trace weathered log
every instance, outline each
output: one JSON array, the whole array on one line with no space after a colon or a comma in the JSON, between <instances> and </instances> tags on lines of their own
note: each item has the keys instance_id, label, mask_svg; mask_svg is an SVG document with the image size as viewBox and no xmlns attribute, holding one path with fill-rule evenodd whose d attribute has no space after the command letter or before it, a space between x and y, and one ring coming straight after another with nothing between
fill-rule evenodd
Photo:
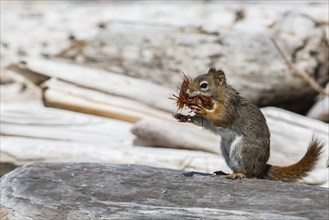
<instances>
[{"instance_id":1,"label":"weathered log","mask_svg":"<svg viewBox=\"0 0 329 220\"><path fill-rule=\"evenodd\" d=\"M140 130L137 134L137 139L130 132L132 124L104 118L26 104L22 105L7 105L1 107L1 135L7 135L1 137L1 161L17 165L38 161L55 161L59 162L70 161L125 163L133 163L179 169L195 170L205 172L212 172L219 169L229 171L224 159L220 154L207 153L201 151L218 152L219 137L214 136L194 126L188 127L177 122L161 121L148 121L146 127L144 121L134 126ZM272 134L271 141L271 155L269 163L277 165L289 165L299 160L303 155L313 134L315 134L324 142L326 147L322 155L321 160L316 168L304 181L306 183L326 186L328 182L326 163L328 151L328 145L327 124L316 120L307 118L285 111L267 107L264 111ZM178 149L164 149L169 147ZM189 150L179 150L181 148Z\"/></svg>"},{"instance_id":2,"label":"weathered log","mask_svg":"<svg viewBox=\"0 0 329 220\"><path fill-rule=\"evenodd\" d=\"M305 153L312 136L318 137L325 146L319 162L314 170L304 181L308 183L317 182L319 181L323 183L328 187L329 182L328 171L326 167L326 161L328 158L329 138L328 133L328 124L323 122L299 115L285 110L269 107L262 109L267 121L271 134L271 153L269 161L270 164L279 165L288 165L297 162Z\"/></svg>"},{"instance_id":3,"label":"weathered log","mask_svg":"<svg viewBox=\"0 0 329 220\"><path fill-rule=\"evenodd\" d=\"M1 74L0 79L0 85L1 83L0 90L0 96L1 102L21 102L32 101L41 103L41 99L42 95L41 89L34 84L32 82L21 75L9 70L0 67Z\"/></svg>"},{"instance_id":4,"label":"weathered log","mask_svg":"<svg viewBox=\"0 0 329 220\"><path fill-rule=\"evenodd\" d=\"M313 12L294 8L293 12L288 9L278 10L275 6L276 16L267 10L273 10L273 6L265 6L253 8L244 6L236 9L243 12L245 16L242 21L236 22L228 18L234 17L236 11L232 10L228 14L226 7L218 7L215 11L204 5L198 9L191 6L197 13L206 10L207 18L205 22L194 23L190 21L189 13L179 13L172 18L173 14L160 6L151 8L162 16L161 23L155 19L150 22L144 22L145 18L141 15L136 16L139 20L135 21L133 16L126 18L125 22L109 19L107 28L94 38L89 40L84 51L85 64L121 73L150 79L161 84L171 85L177 83L182 70L190 76L195 76L206 72L208 67L219 67L224 69L228 76L228 81L250 101L259 106L273 105L303 112L311 105L316 93L304 80L292 73L287 67L282 58L271 42L270 38L275 38L285 51L295 66L305 71L323 85L329 80L328 74L329 68L327 63L329 50L326 37L324 33L329 24L317 25L323 19L318 13L328 13L322 9L315 7ZM250 13L266 20L261 13L268 13L271 21L267 25L261 24L255 25L256 21L250 18ZM184 7L183 11L188 10Z\"/></svg>"},{"instance_id":5,"label":"weathered log","mask_svg":"<svg viewBox=\"0 0 329 220\"><path fill-rule=\"evenodd\" d=\"M132 145L132 140L126 140L126 143L120 145L115 141L108 142L107 144L86 142L86 143L59 140L53 140L38 138L31 138L8 136L1 136L1 148L0 155L2 164L11 166L13 168L27 164L38 162L86 162L124 164L138 164L159 167L187 170L194 170L202 172L213 172L220 169L226 172L230 172L230 170L221 156L206 152L176 149L157 148ZM321 179L314 184L322 184L323 180ZM10 168L3 173L10 171Z\"/></svg>"},{"instance_id":6,"label":"weathered log","mask_svg":"<svg viewBox=\"0 0 329 220\"><path fill-rule=\"evenodd\" d=\"M2 125L0 133L5 136L15 136L28 137L40 139L57 140L87 143L113 143L115 139L118 145L124 146L125 139L132 139L133 137L130 133L131 124L122 121L114 120L107 120L99 117L70 112L69 111L46 108L40 105L36 105L32 103L26 103L24 104L4 104L1 109L1 123Z\"/></svg>"},{"instance_id":7,"label":"weathered log","mask_svg":"<svg viewBox=\"0 0 329 220\"><path fill-rule=\"evenodd\" d=\"M1 178L1 204L9 214L11 220L30 219L38 220L49 219L182 219L253 219L257 218L264 219L319 219L326 218L329 214L328 208L329 202L328 189L308 186L255 179L248 179L231 181L221 177L215 177L205 173L197 173L132 165L121 165L78 163L40 163L19 168Z\"/></svg>"},{"instance_id":8,"label":"weathered log","mask_svg":"<svg viewBox=\"0 0 329 220\"><path fill-rule=\"evenodd\" d=\"M328 124L280 109L267 107L262 109L271 132L271 153L269 163L276 165L289 165L298 161L305 153L312 136L316 136L326 145L317 167L304 181L308 183L329 184L329 179L327 172L326 163L328 152L329 141L328 132ZM137 137L142 140L146 140L150 146L168 147L185 148L203 150L211 152L217 152L220 138L215 139L206 137L210 134L201 130L197 131L191 130L179 123L165 122L150 120L147 119L135 124L132 130ZM205 147L202 143L206 145Z\"/></svg>"},{"instance_id":9,"label":"weathered log","mask_svg":"<svg viewBox=\"0 0 329 220\"><path fill-rule=\"evenodd\" d=\"M144 119L134 125L131 131L142 141L146 141L150 146L187 149L204 151L219 154L219 137L217 137L208 132L204 131L200 128L185 126L176 122L165 121L159 120L152 120Z\"/></svg>"},{"instance_id":10,"label":"weathered log","mask_svg":"<svg viewBox=\"0 0 329 220\"><path fill-rule=\"evenodd\" d=\"M317 102L313 105L311 109L308 111L307 116L313 118L327 122L329 122L329 96L319 95L318 98ZM329 93L329 82L326 87L326 91L328 91Z\"/></svg>"},{"instance_id":11,"label":"weathered log","mask_svg":"<svg viewBox=\"0 0 329 220\"><path fill-rule=\"evenodd\" d=\"M323 122L305 117L300 115L276 108L270 107L262 108L262 109L271 132L271 154L270 163L279 164L291 164L301 158L306 151L308 144L313 136L318 137L325 145L323 156L323 161L327 156L329 138L327 134L328 124ZM196 149L201 149L212 152L216 152L217 151L216 147L220 138L208 137L209 133L204 130L194 129L184 126L184 123L156 120L150 120L146 119L137 123L133 126L132 131L139 139L147 141L152 146L183 148ZM323 168L325 162L321 162ZM209 146L202 146L202 143Z\"/></svg>"},{"instance_id":12,"label":"weathered log","mask_svg":"<svg viewBox=\"0 0 329 220\"><path fill-rule=\"evenodd\" d=\"M130 122L136 122L143 118L155 118L167 120L172 118L170 113L153 108L148 105L136 101L132 99L125 98L97 91L82 87L69 83L54 79L51 79L42 84L43 92L43 100L46 106L71 110L86 113L117 119Z\"/></svg>"},{"instance_id":13,"label":"weathered log","mask_svg":"<svg viewBox=\"0 0 329 220\"><path fill-rule=\"evenodd\" d=\"M162 167L191 170L196 170L204 172L212 172L220 168L229 171L223 158L215 154L197 151L175 149L153 148L152 145L145 146L140 143L135 141L135 137L130 132L132 124L116 120L108 119L90 115L43 107L26 103L24 104L8 104L1 106L1 146L0 150L2 163L8 163L18 166L28 163L41 161L46 162L100 162L141 164Z\"/></svg>"},{"instance_id":14,"label":"weathered log","mask_svg":"<svg viewBox=\"0 0 329 220\"><path fill-rule=\"evenodd\" d=\"M9 66L9 68L25 76L38 84L45 81L50 78L56 78L62 80L84 87L112 95L128 98L145 104L155 108L163 110L171 113L175 108L171 100L168 99L171 95L173 91L168 88L144 80L122 75L100 70L97 70L72 64L61 62L52 61L44 59L37 59L27 59L21 64Z\"/></svg>"},{"instance_id":15,"label":"weathered log","mask_svg":"<svg viewBox=\"0 0 329 220\"><path fill-rule=\"evenodd\" d=\"M62 53L62 57L70 61L76 56L76 62L124 74L150 79L157 83L173 85L180 81L180 70L192 76L203 73L211 66L222 67L228 75L229 82L251 101L261 106L270 105L289 107L300 111L309 106L316 94L297 76L290 73L284 62L273 46L270 38L275 37L293 63L299 68L306 71L322 85L328 80L328 38L328 17L328 4L288 3L283 6L276 4L222 4L212 3L174 4L166 2L154 4L114 4L109 7L98 5L75 5L59 12L55 7L46 12L41 11L37 8L22 9L19 13L14 13L10 10L4 10L4 22L2 26L2 40L7 49L2 50L5 57L9 57L13 60L18 60L17 51L24 51L27 57L44 56L53 57L71 47L72 38L77 42L84 41L83 48L70 53ZM33 31L26 31L26 26L34 26ZM97 11L97 17L87 16ZM81 22L81 16L85 17L85 22ZM51 22L47 19L51 17Z\"/></svg>"},{"instance_id":16,"label":"weathered log","mask_svg":"<svg viewBox=\"0 0 329 220\"><path fill-rule=\"evenodd\" d=\"M329 122L329 96L326 96L322 98L314 104L307 114L307 116L313 118L327 122Z\"/></svg>"}]
</instances>

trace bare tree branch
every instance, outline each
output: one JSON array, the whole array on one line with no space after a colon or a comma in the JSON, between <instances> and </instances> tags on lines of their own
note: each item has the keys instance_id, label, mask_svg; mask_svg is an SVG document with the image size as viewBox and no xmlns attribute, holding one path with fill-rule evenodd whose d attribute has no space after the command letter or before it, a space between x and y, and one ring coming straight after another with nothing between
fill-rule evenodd
<instances>
[{"instance_id":1,"label":"bare tree branch","mask_svg":"<svg viewBox=\"0 0 329 220\"><path fill-rule=\"evenodd\" d=\"M329 96L329 93L325 91L325 89L316 81L311 77L310 78L309 74L304 71L297 68L287 57L274 38L271 38L271 40L278 51L280 55L281 55L285 62L291 72L298 75L310 85L314 90L323 95L328 96Z\"/></svg>"}]
</instances>

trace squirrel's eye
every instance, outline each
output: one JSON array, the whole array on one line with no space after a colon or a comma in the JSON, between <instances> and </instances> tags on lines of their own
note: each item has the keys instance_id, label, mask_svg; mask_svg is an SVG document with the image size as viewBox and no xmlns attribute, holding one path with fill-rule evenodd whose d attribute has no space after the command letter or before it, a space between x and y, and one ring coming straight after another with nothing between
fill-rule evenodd
<instances>
[{"instance_id":1,"label":"squirrel's eye","mask_svg":"<svg viewBox=\"0 0 329 220\"><path fill-rule=\"evenodd\" d=\"M208 87L208 83L204 82L200 83L200 88L202 89L206 89Z\"/></svg>"}]
</instances>

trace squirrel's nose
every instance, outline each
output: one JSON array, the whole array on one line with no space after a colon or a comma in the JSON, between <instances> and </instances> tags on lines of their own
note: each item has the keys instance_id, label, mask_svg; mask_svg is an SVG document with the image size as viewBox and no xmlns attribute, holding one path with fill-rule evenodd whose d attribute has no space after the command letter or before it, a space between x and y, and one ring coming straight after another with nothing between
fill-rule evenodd
<instances>
[{"instance_id":1,"label":"squirrel's nose","mask_svg":"<svg viewBox=\"0 0 329 220\"><path fill-rule=\"evenodd\" d=\"M185 94L187 98L192 98L196 96L197 94L198 96L198 91L191 92L189 89L187 89L186 94Z\"/></svg>"},{"instance_id":2,"label":"squirrel's nose","mask_svg":"<svg viewBox=\"0 0 329 220\"><path fill-rule=\"evenodd\" d=\"M186 97L189 98L190 98L189 96L190 92L189 89L188 89L185 94Z\"/></svg>"}]
</instances>

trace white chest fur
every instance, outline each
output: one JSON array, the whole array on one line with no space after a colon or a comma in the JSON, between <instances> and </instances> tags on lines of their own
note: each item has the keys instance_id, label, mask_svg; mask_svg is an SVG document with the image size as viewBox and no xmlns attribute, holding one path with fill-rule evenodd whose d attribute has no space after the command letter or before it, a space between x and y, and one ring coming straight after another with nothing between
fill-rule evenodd
<instances>
[{"instance_id":1,"label":"white chest fur","mask_svg":"<svg viewBox=\"0 0 329 220\"><path fill-rule=\"evenodd\" d=\"M240 141L241 141L242 137L238 135L238 134L233 131L228 129L220 128L219 130L218 128L218 133L221 137L221 145L229 155L233 152Z\"/></svg>"},{"instance_id":2,"label":"white chest fur","mask_svg":"<svg viewBox=\"0 0 329 220\"><path fill-rule=\"evenodd\" d=\"M224 157L227 164L234 172L238 172L240 171L239 160L239 153L241 146L242 148L241 142L243 137L238 134L235 132L229 129L218 127L212 127L211 131L216 134L221 136L220 145L221 150L222 154Z\"/></svg>"}]
</instances>

